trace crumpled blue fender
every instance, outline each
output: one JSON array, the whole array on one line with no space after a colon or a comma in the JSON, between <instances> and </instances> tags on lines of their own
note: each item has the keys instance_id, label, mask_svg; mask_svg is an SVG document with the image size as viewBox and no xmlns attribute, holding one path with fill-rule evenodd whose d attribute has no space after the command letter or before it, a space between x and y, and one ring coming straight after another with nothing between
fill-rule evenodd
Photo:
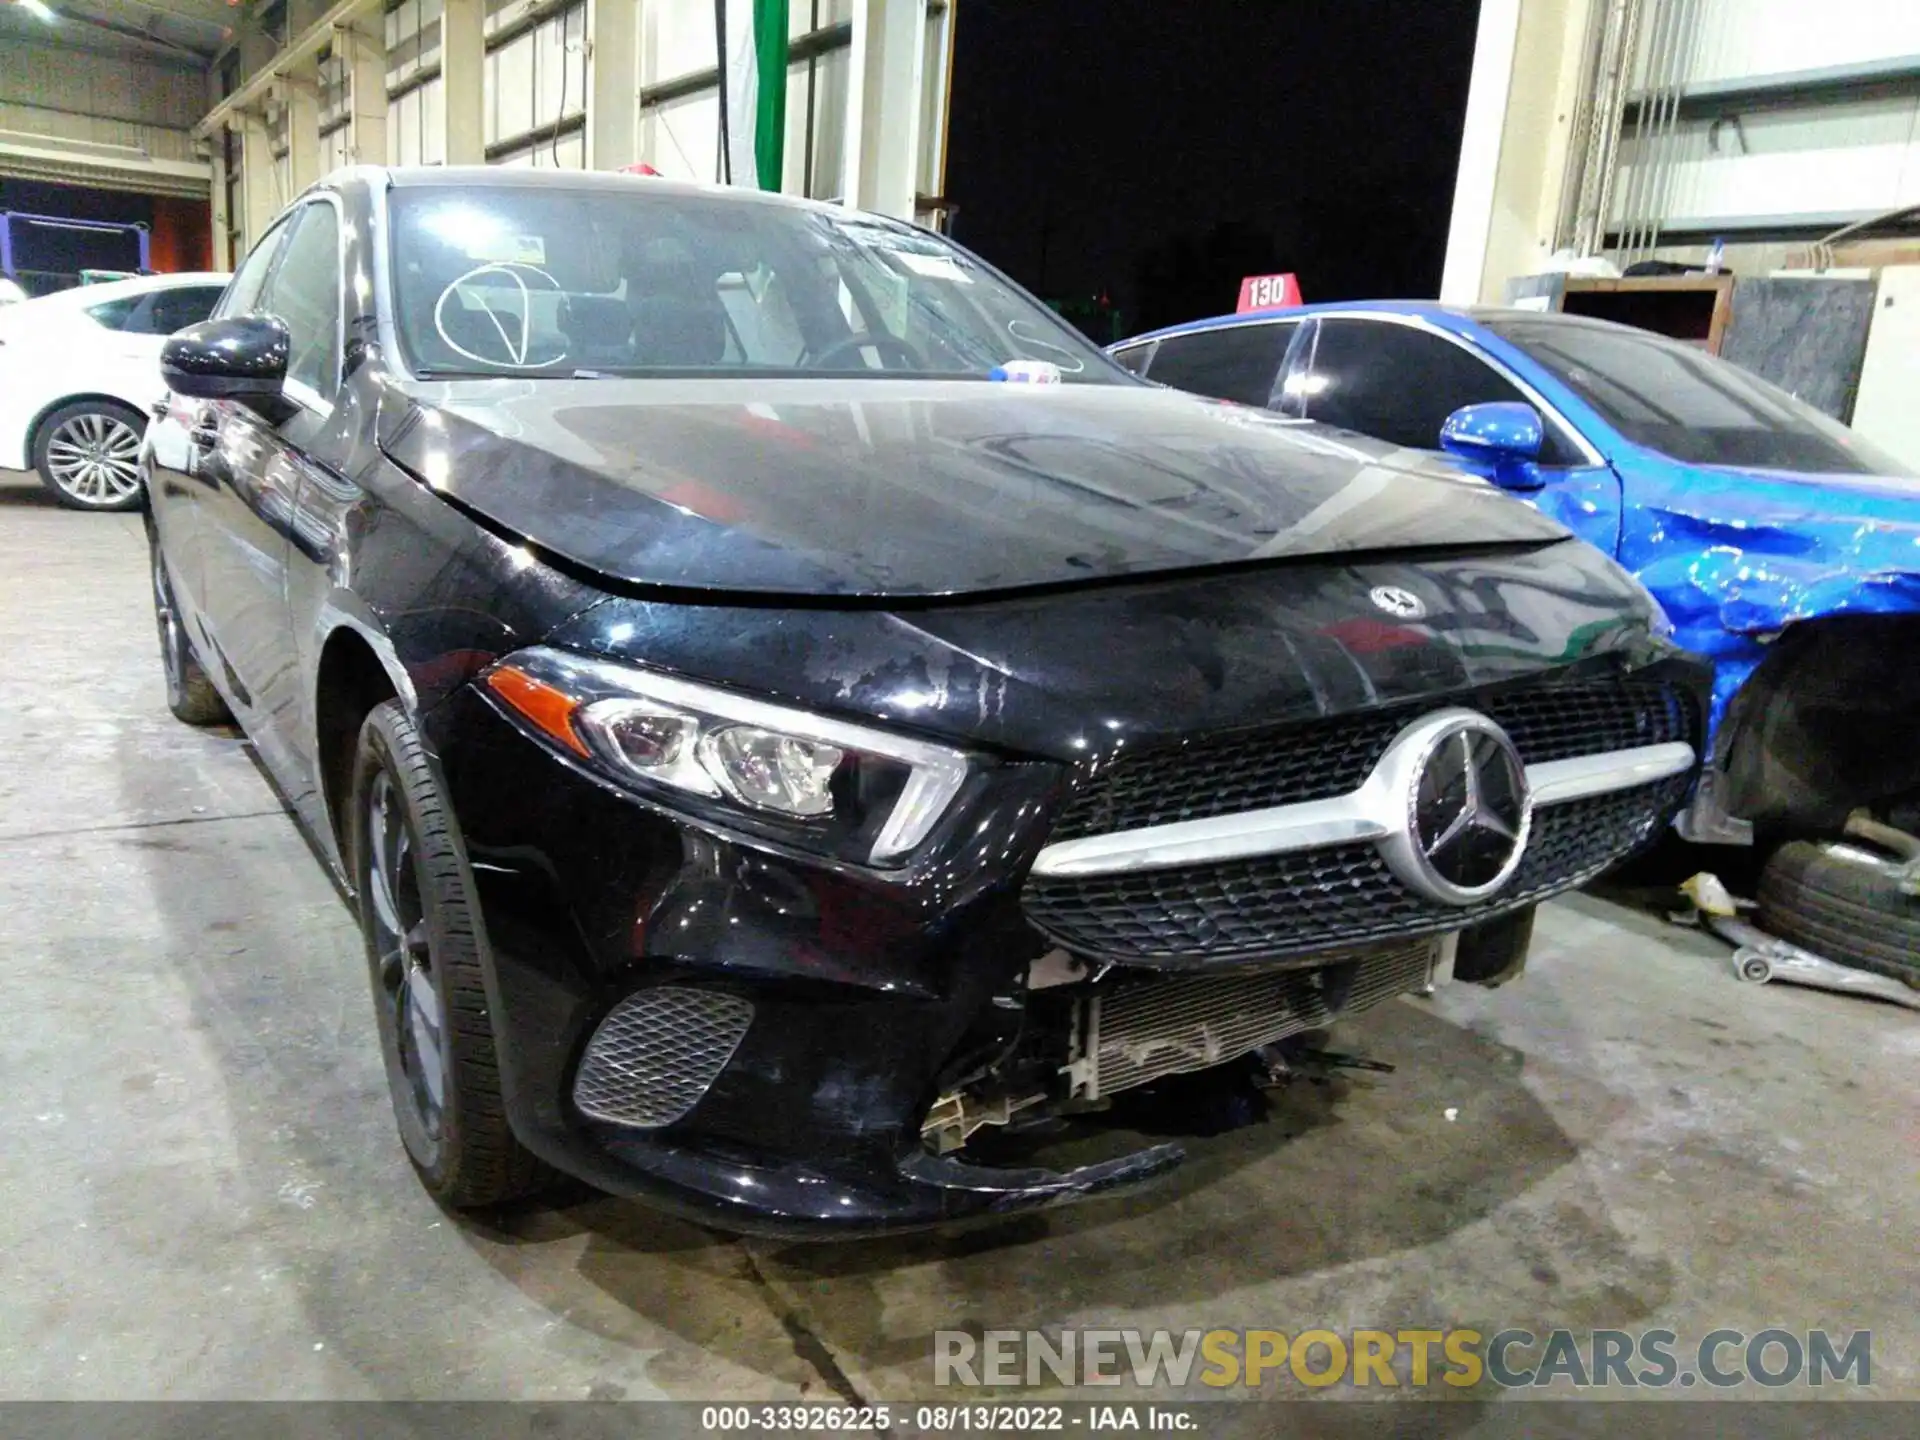
<instances>
[{"instance_id":1,"label":"crumpled blue fender","mask_svg":"<svg viewBox=\"0 0 1920 1440\"><path fill-rule=\"evenodd\" d=\"M1622 558L1666 609L1679 643L1715 660L1711 724L1716 733L1731 701L1766 654L1766 644L1791 624L1843 614L1920 613L1920 485L1906 495L1890 493L1884 480L1861 486L1850 477L1789 479L1689 468L1667 476L1666 504L1648 497L1637 510L1629 503Z\"/></svg>"}]
</instances>

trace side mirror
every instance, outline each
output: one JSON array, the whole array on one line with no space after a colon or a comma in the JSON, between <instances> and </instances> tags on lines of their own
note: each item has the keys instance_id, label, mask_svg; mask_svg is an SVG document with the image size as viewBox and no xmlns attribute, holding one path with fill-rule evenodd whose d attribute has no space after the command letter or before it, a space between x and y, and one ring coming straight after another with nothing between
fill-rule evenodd
<instances>
[{"instance_id":1,"label":"side mirror","mask_svg":"<svg viewBox=\"0 0 1920 1440\"><path fill-rule=\"evenodd\" d=\"M291 405L282 394L291 344L286 326L273 316L255 315L209 320L181 330L166 341L161 352L161 375L171 392L193 398L235 400L257 410L276 423L285 418Z\"/></svg>"},{"instance_id":2,"label":"side mirror","mask_svg":"<svg viewBox=\"0 0 1920 1440\"><path fill-rule=\"evenodd\" d=\"M1517 402L1496 402L1463 406L1448 416L1441 429L1439 440L1442 450L1468 463L1469 468L1507 491L1534 491L1545 485L1536 462L1546 434L1539 414L1528 404Z\"/></svg>"}]
</instances>

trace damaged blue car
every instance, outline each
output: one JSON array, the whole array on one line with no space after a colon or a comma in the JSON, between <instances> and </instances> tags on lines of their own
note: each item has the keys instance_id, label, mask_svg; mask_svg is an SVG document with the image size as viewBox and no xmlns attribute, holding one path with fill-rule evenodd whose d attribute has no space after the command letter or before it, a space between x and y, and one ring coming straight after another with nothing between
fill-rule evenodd
<instances>
[{"instance_id":1,"label":"damaged blue car","mask_svg":"<svg viewBox=\"0 0 1920 1440\"><path fill-rule=\"evenodd\" d=\"M1401 302L1311 306L1196 322L1124 341L1111 352L1127 369L1163 384L1365 434L1412 450L1446 449L1466 467L1547 512L1630 568L1665 606L1681 643L1715 661L1711 763L1677 829L1689 840L1767 844L1772 857L1760 887L1763 907L1793 911L1775 929L1841 958L1920 976L1920 787L1920 482L1905 465L1778 388L1697 348L1629 327L1566 315Z\"/></svg>"}]
</instances>

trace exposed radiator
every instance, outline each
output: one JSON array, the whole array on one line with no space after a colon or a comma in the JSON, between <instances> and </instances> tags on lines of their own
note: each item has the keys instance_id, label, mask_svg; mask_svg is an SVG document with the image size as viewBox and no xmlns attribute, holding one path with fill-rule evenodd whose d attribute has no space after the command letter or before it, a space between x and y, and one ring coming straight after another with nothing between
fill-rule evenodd
<instances>
[{"instance_id":1,"label":"exposed radiator","mask_svg":"<svg viewBox=\"0 0 1920 1440\"><path fill-rule=\"evenodd\" d=\"M1425 938L1355 953L1327 966L1254 974L1152 978L1128 982L1078 1002L1074 1056L1068 1069L1073 1095L1090 1100L1167 1076L1212 1067L1299 1032L1320 1027L1427 984L1438 955L1439 942Z\"/></svg>"}]
</instances>

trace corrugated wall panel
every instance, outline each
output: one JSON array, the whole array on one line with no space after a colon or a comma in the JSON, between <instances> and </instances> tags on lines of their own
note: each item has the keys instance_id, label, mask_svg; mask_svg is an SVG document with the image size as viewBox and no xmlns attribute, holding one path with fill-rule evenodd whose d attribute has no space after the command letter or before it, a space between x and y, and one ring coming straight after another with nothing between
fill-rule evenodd
<instances>
[{"instance_id":1,"label":"corrugated wall panel","mask_svg":"<svg viewBox=\"0 0 1920 1440\"><path fill-rule=\"evenodd\" d=\"M1895 99L1813 109L1752 113L1733 124L1690 123L1679 128L1666 152L1671 158L1658 207L1669 227L1694 219L1881 211L1920 201L1920 101ZM1625 215L1626 197L1640 193L1635 181L1640 150L1629 136L1621 146L1622 179L1615 189L1615 221L1645 217Z\"/></svg>"},{"instance_id":2,"label":"corrugated wall panel","mask_svg":"<svg viewBox=\"0 0 1920 1440\"><path fill-rule=\"evenodd\" d=\"M196 160L194 143L187 131L76 114L69 111L44 109L30 105L0 101L0 129L103 145L123 146L155 159L183 161Z\"/></svg>"},{"instance_id":3,"label":"corrugated wall panel","mask_svg":"<svg viewBox=\"0 0 1920 1440\"><path fill-rule=\"evenodd\" d=\"M1716 81L1861 63L1901 55L1920 55L1920 0L1702 0L1686 77L1689 81Z\"/></svg>"},{"instance_id":4,"label":"corrugated wall panel","mask_svg":"<svg viewBox=\"0 0 1920 1440\"><path fill-rule=\"evenodd\" d=\"M160 128L189 130L206 108L205 79L196 69L111 56L54 45L12 43L0 46L0 101Z\"/></svg>"},{"instance_id":5,"label":"corrugated wall panel","mask_svg":"<svg viewBox=\"0 0 1920 1440\"><path fill-rule=\"evenodd\" d=\"M551 128L559 121L586 113L585 3L547 19L489 52L486 61L486 109L484 139L491 145L520 138L551 138ZM558 147L565 154L565 136Z\"/></svg>"}]
</instances>

